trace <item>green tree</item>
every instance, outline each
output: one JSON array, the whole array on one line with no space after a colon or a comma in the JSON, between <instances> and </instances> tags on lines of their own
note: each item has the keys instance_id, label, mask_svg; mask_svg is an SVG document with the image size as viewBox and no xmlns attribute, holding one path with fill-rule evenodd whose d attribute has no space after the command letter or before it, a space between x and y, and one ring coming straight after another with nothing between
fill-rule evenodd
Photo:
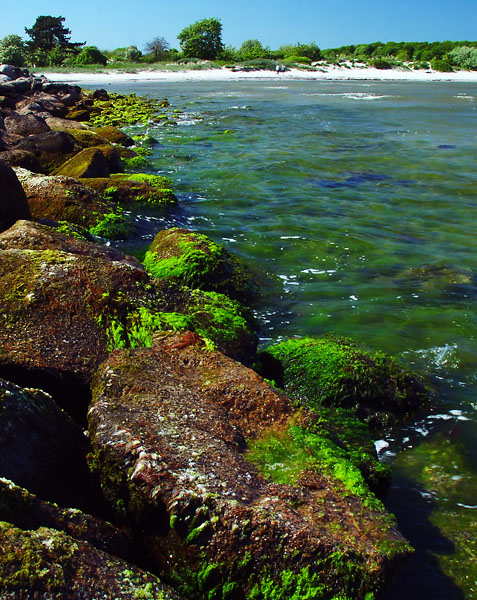
<instances>
[{"instance_id":1,"label":"green tree","mask_svg":"<svg viewBox=\"0 0 477 600\"><path fill-rule=\"evenodd\" d=\"M76 49L85 44L82 43L70 43L71 31L62 25L66 18L61 16L55 17L47 15L37 17L35 24L30 28L25 27L25 31L31 39L25 43L30 50L43 50L50 51L56 46L65 49Z\"/></svg>"},{"instance_id":2,"label":"green tree","mask_svg":"<svg viewBox=\"0 0 477 600\"><path fill-rule=\"evenodd\" d=\"M145 51L153 56L155 61L159 61L163 60L167 57L170 47L167 41L162 37L156 37L145 45Z\"/></svg>"},{"instance_id":3,"label":"green tree","mask_svg":"<svg viewBox=\"0 0 477 600\"><path fill-rule=\"evenodd\" d=\"M81 51L76 58L75 63L78 65L83 65L100 64L104 66L107 64L107 57L95 46L85 46Z\"/></svg>"},{"instance_id":4,"label":"green tree","mask_svg":"<svg viewBox=\"0 0 477 600\"><path fill-rule=\"evenodd\" d=\"M240 47L237 53L239 60L243 61L252 60L258 58L264 58L268 57L269 50L264 48L260 41L256 39L250 39L243 42Z\"/></svg>"},{"instance_id":5,"label":"green tree","mask_svg":"<svg viewBox=\"0 0 477 600\"><path fill-rule=\"evenodd\" d=\"M25 65L25 49L23 40L20 36L13 34L4 37L0 42L0 63L21 67Z\"/></svg>"},{"instance_id":6,"label":"green tree","mask_svg":"<svg viewBox=\"0 0 477 600\"><path fill-rule=\"evenodd\" d=\"M182 51L184 56L190 58L196 58L214 60L223 49L223 45L221 37L222 31L222 24L217 18L211 18L198 21L182 30L178 35Z\"/></svg>"},{"instance_id":7,"label":"green tree","mask_svg":"<svg viewBox=\"0 0 477 600\"><path fill-rule=\"evenodd\" d=\"M477 70L477 48L465 46L460 46L453 49L448 55L451 64L455 65L460 68L472 70Z\"/></svg>"}]
</instances>

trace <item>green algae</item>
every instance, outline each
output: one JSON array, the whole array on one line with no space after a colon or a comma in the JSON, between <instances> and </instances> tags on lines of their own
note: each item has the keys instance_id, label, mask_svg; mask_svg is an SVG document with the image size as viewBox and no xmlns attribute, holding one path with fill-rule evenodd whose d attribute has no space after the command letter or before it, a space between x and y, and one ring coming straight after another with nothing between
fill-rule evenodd
<instances>
[{"instance_id":1,"label":"green algae","mask_svg":"<svg viewBox=\"0 0 477 600\"><path fill-rule=\"evenodd\" d=\"M122 159L123 164L126 170L131 170L148 167L148 163L147 159L143 156L136 156L134 157Z\"/></svg>"},{"instance_id":2,"label":"green algae","mask_svg":"<svg viewBox=\"0 0 477 600\"><path fill-rule=\"evenodd\" d=\"M267 432L264 436L250 441L247 457L252 463L256 465L264 476L277 483L296 485L302 473L309 469L317 470L343 483L348 492L361 498L366 507L376 510L383 511L384 507L371 491L357 463L357 458L353 451L349 452L335 443L328 432L319 426L307 427L292 424L286 431L275 431Z\"/></svg>"},{"instance_id":3,"label":"green algae","mask_svg":"<svg viewBox=\"0 0 477 600\"><path fill-rule=\"evenodd\" d=\"M90 123L94 126L99 128L109 125L118 126L133 125L139 123L146 124L157 119L157 114L160 108L160 102L137 96L133 93L126 96L118 94L110 94L108 100L94 100L94 107L100 110L95 114L91 114Z\"/></svg>"},{"instance_id":4,"label":"green algae","mask_svg":"<svg viewBox=\"0 0 477 600\"><path fill-rule=\"evenodd\" d=\"M113 178L116 177L119 179L124 179L137 182L146 183L153 187L161 189L170 188L174 185L171 179L167 177L155 174L143 173L135 173L137 174L119 175L113 175Z\"/></svg>"},{"instance_id":5,"label":"green algae","mask_svg":"<svg viewBox=\"0 0 477 600\"><path fill-rule=\"evenodd\" d=\"M311 407L328 406L336 406L354 409L360 417L374 427L379 428L390 422L396 417L403 418L413 411L421 407L429 398L429 392L416 376L402 368L391 357L380 351L370 351L350 339L340 337L329 336L322 338L311 338L291 339L268 348L266 352L281 363L283 373L273 374L264 373L269 377L282 379L282 385L286 391Z\"/></svg>"},{"instance_id":6,"label":"green algae","mask_svg":"<svg viewBox=\"0 0 477 600\"><path fill-rule=\"evenodd\" d=\"M89 241L89 235L87 230L79 225L73 224L67 221L58 221L59 226L56 227L56 231L77 239L84 241Z\"/></svg>"},{"instance_id":7,"label":"green algae","mask_svg":"<svg viewBox=\"0 0 477 600\"><path fill-rule=\"evenodd\" d=\"M132 224L125 218L122 208L118 206L116 210L102 216L95 226L89 227L89 234L113 240L118 239L125 239L131 234L132 228Z\"/></svg>"},{"instance_id":8,"label":"green algae","mask_svg":"<svg viewBox=\"0 0 477 600\"><path fill-rule=\"evenodd\" d=\"M157 278L177 282L192 288L222 293L242 302L254 300L258 294L258 288L252 274L239 258L227 251L224 246L213 241L205 235L178 228L171 228L158 234L146 254L143 262L147 271Z\"/></svg>"}]
</instances>

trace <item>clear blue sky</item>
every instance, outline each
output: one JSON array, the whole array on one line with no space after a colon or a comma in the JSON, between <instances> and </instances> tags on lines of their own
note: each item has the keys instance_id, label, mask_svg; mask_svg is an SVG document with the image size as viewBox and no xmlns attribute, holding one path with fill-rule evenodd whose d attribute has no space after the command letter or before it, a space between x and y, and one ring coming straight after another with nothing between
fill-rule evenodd
<instances>
[{"instance_id":1,"label":"clear blue sky","mask_svg":"<svg viewBox=\"0 0 477 600\"><path fill-rule=\"evenodd\" d=\"M72 31L72 41L79 41L105 49L134 45L143 50L144 44L157 36L163 37L174 47L179 47L176 35L186 26L200 19L214 17L219 18L223 26L223 43L237 47L246 39L257 39L274 50L282 44L299 42L306 43L313 41L321 48L376 41L418 41L475 40L477 36L477 0L294 0L246 0L232 2L225 0L181 0L177 2L154 0L115 0L108 2L101 0L83 0L74 2L26 0L19 2L4 0L0 18L0 39L11 32L24 36L24 26L31 27L39 15L63 16L67 27Z\"/></svg>"}]
</instances>

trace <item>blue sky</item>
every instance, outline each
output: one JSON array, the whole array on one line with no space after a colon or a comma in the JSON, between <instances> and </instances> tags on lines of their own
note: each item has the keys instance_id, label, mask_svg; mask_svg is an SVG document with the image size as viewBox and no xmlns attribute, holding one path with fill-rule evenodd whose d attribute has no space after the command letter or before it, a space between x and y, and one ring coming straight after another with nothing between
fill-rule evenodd
<instances>
[{"instance_id":1,"label":"blue sky","mask_svg":"<svg viewBox=\"0 0 477 600\"><path fill-rule=\"evenodd\" d=\"M283 44L299 42L306 43L314 41L322 48L376 41L420 41L475 40L477 36L477 0L349 0L251 0L232 3L226 0L182 0L176 3L157 0L115 0L111 2L84 0L75 2L23 0L17 4L6 0L1 12L0 39L11 32L24 36L24 26L31 27L39 15L65 16L65 25L72 30L72 41L79 41L105 49L134 45L143 50L144 44L157 36L164 37L172 46L179 47L176 36L183 28L199 19L217 17L223 22L223 42L238 47L246 39L258 39L273 50Z\"/></svg>"}]
</instances>

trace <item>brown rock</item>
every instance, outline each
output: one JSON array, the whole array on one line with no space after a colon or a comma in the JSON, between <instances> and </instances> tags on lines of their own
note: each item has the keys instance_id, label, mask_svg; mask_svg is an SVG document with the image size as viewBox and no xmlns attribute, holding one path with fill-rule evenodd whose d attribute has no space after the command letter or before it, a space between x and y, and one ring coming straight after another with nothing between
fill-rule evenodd
<instances>
[{"instance_id":1,"label":"brown rock","mask_svg":"<svg viewBox=\"0 0 477 600\"><path fill-rule=\"evenodd\" d=\"M258 375L217 352L207 351L201 339L193 334L157 334L151 349L115 350L99 370L93 382L93 399L89 414L89 427L96 465L102 477L103 488L121 516L144 530L143 540L158 568L168 570L178 581L192 586L190 597L206 597L209 592L221 598L234 582L234 598L248 597L252 589L266 597L293 597L298 588L304 597L350 597L363 600L368 593L381 594L410 550L382 506L370 493L357 496L336 477L333 464L325 463L331 440L321 453L320 421L314 420L312 414L295 410L290 399L269 386ZM261 454L253 458L254 439L261 443Z\"/></svg>"},{"instance_id":2,"label":"brown rock","mask_svg":"<svg viewBox=\"0 0 477 600\"><path fill-rule=\"evenodd\" d=\"M66 600L109 598L117 600L146 597L168 600L177 600L181 598L170 588L160 582L159 578L101 550L97 550L90 544L49 528L43 527L33 531L24 531L9 524L0 522L0 544L2 548L2 555L0 559L0 580L2 584L2 600L51 600L52 598Z\"/></svg>"},{"instance_id":3,"label":"brown rock","mask_svg":"<svg viewBox=\"0 0 477 600\"><path fill-rule=\"evenodd\" d=\"M46 176L32 173L24 169L16 168L15 171L23 187L32 219L51 219L57 221L65 221L86 227L95 226L106 214L111 213L113 208L111 204L103 200L101 196L89 187L85 186L72 177L60 176Z\"/></svg>"},{"instance_id":4,"label":"brown rock","mask_svg":"<svg viewBox=\"0 0 477 600\"><path fill-rule=\"evenodd\" d=\"M23 150L8 150L0 152L0 159L4 160L6 163L12 167L20 167L28 170L34 172L41 172L41 167L39 161L33 153Z\"/></svg>"},{"instance_id":5,"label":"brown rock","mask_svg":"<svg viewBox=\"0 0 477 600\"><path fill-rule=\"evenodd\" d=\"M31 219L30 211L25 193L15 173L10 166L0 159L0 232L10 227L19 219Z\"/></svg>"},{"instance_id":6,"label":"brown rock","mask_svg":"<svg viewBox=\"0 0 477 600\"><path fill-rule=\"evenodd\" d=\"M50 131L36 135L32 135L24 138L16 143L14 149L31 151L37 157L44 172L49 173L62 164L79 151L80 147L72 136L62 131Z\"/></svg>"},{"instance_id":7,"label":"brown rock","mask_svg":"<svg viewBox=\"0 0 477 600\"><path fill-rule=\"evenodd\" d=\"M33 114L28 114L22 115L12 111L4 120L6 131L9 133L23 136L27 136L44 133L50 130L44 119Z\"/></svg>"}]
</instances>

